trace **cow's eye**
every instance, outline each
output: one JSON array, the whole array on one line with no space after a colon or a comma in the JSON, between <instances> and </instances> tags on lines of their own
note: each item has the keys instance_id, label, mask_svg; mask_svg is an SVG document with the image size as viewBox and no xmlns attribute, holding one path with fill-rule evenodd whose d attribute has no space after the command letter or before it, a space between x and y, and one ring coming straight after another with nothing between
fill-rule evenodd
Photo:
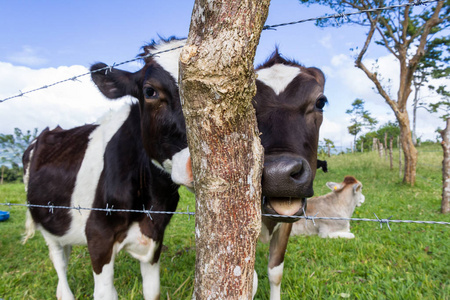
<instances>
[{"instance_id":1,"label":"cow's eye","mask_svg":"<svg viewBox=\"0 0 450 300\"><path fill-rule=\"evenodd\" d=\"M325 105L328 101L326 97L322 95L323 96L321 96L316 100L316 104L315 105L317 109L321 110L323 109Z\"/></svg>"},{"instance_id":2,"label":"cow's eye","mask_svg":"<svg viewBox=\"0 0 450 300\"><path fill-rule=\"evenodd\" d=\"M155 99L159 97L158 93L154 88L150 87L146 87L144 90L144 94L146 99Z\"/></svg>"}]
</instances>

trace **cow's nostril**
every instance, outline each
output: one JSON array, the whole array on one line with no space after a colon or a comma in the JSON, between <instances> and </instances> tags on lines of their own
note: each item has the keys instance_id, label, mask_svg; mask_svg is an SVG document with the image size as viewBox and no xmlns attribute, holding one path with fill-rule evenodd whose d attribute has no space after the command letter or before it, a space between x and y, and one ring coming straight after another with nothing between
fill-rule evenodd
<instances>
[{"instance_id":1,"label":"cow's nostril","mask_svg":"<svg viewBox=\"0 0 450 300\"><path fill-rule=\"evenodd\" d=\"M291 179L292 178L295 180L299 180L301 179L302 173L301 171L299 171L291 173L290 177L291 175Z\"/></svg>"},{"instance_id":2,"label":"cow's nostril","mask_svg":"<svg viewBox=\"0 0 450 300\"><path fill-rule=\"evenodd\" d=\"M289 176L294 180L296 181L300 180L304 172L303 166L302 162L298 161L292 161L290 166L290 170L288 172Z\"/></svg>"}]
</instances>

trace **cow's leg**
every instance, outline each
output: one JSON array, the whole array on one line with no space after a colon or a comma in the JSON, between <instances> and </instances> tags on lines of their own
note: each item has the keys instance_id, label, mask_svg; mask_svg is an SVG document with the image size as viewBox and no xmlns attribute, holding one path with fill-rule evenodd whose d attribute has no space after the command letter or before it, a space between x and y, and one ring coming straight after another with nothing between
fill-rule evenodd
<instances>
[{"instance_id":1,"label":"cow's leg","mask_svg":"<svg viewBox=\"0 0 450 300\"><path fill-rule=\"evenodd\" d=\"M156 300L160 298L160 264L159 259L156 263L142 262L140 264L141 272L143 280L143 289L144 299L149 300Z\"/></svg>"},{"instance_id":2,"label":"cow's leg","mask_svg":"<svg viewBox=\"0 0 450 300\"><path fill-rule=\"evenodd\" d=\"M70 300L75 299L70 289L67 279L67 267L71 250L71 246L62 246L48 235L47 236L43 231L43 235L47 243L49 250L49 254L52 261L55 269L57 273L58 277L57 294L56 292L57 299L64 300Z\"/></svg>"},{"instance_id":3,"label":"cow's leg","mask_svg":"<svg viewBox=\"0 0 450 300\"><path fill-rule=\"evenodd\" d=\"M151 228L150 219L146 218L140 223L142 224L135 223L130 227L127 233L127 238L122 242L126 245L125 250L132 256L140 261L140 266L143 283L143 292L145 300L152 300L159 299L160 295L160 257L162 246L162 238L161 242L157 242L145 235L141 230L141 228Z\"/></svg>"},{"instance_id":4,"label":"cow's leg","mask_svg":"<svg viewBox=\"0 0 450 300\"><path fill-rule=\"evenodd\" d=\"M254 299L255 295L257 291L258 283L258 279L257 275L258 277L256 270L254 270L253 285L252 299Z\"/></svg>"},{"instance_id":5,"label":"cow's leg","mask_svg":"<svg viewBox=\"0 0 450 300\"><path fill-rule=\"evenodd\" d=\"M331 232L333 233L329 233L328 236L330 238L342 238L353 239L355 237L353 233L347 232Z\"/></svg>"},{"instance_id":6,"label":"cow's leg","mask_svg":"<svg viewBox=\"0 0 450 300\"><path fill-rule=\"evenodd\" d=\"M95 226L87 226L86 231L87 242L93 270L94 282L94 299L99 300L97 299L113 300L118 299L118 295L113 283L114 275L114 264L115 256L120 249L118 244L114 244L113 231L108 231L106 226L103 226L104 231L101 233L97 231Z\"/></svg>"},{"instance_id":7,"label":"cow's leg","mask_svg":"<svg viewBox=\"0 0 450 300\"><path fill-rule=\"evenodd\" d=\"M281 226L278 226L273 233L270 243L270 249L268 269L268 274L270 286L270 300L277 300L281 299L281 283L283 272L284 263L284 259L288 241L292 227L292 223L281 223Z\"/></svg>"},{"instance_id":8,"label":"cow's leg","mask_svg":"<svg viewBox=\"0 0 450 300\"><path fill-rule=\"evenodd\" d=\"M99 299L110 300L108 299L114 300L118 299L118 295L113 283L114 277L114 261L115 255L114 250L111 256L110 262L102 266L100 273L96 273L95 268L93 273L94 275L94 285L95 283L94 292L94 299L99 300Z\"/></svg>"}]
</instances>

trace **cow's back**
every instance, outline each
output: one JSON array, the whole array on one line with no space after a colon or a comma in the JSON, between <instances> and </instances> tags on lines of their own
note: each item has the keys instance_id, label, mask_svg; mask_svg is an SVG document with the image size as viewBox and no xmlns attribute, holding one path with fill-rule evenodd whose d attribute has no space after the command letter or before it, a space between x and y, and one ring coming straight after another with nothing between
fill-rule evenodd
<instances>
[{"instance_id":1,"label":"cow's back","mask_svg":"<svg viewBox=\"0 0 450 300\"><path fill-rule=\"evenodd\" d=\"M86 125L67 130L63 130L58 127L53 130L44 130L30 147L28 175L29 176L27 198L29 204L88 208L92 208L100 175L103 169L104 152L110 140L124 124L125 120L130 116L131 108L128 104L116 112L109 112L96 125ZM61 209L35 208L31 207L30 212L33 219L40 228L56 236L67 235L67 240L60 240L62 244L85 244L84 227L91 211L85 210ZM138 111L137 106L132 111Z\"/></svg>"},{"instance_id":2,"label":"cow's back","mask_svg":"<svg viewBox=\"0 0 450 300\"><path fill-rule=\"evenodd\" d=\"M29 204L38 205L71 206L71 196L75 186L76 178L85 154L88 144L90 135L98 125L86 125L68 130L64 130L57 128L54 130L45 129L38 137L34 143L30 145L24 156L24 163L28 162L25 168L27 169L26 174L28 178L27 191L27 199ZM34 221L51 233L59 236L64 234L69 228L71 221L71 216L69 210L59 209L55 209L49 213L49 208L29 208Z\"/></svg>"}]
</instances>

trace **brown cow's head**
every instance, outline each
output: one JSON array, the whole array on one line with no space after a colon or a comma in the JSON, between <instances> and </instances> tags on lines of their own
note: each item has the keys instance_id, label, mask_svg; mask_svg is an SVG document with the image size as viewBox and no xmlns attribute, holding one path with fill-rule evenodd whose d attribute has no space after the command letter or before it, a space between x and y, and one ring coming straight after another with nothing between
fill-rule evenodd
<instances>
[{"instance_id":1,"label":"brown cow's head","mask_svg":"<svg viewBox=\"0 0 450 300\"><path fill-rule=\"evenodd\" d=\"M328 99L323 95L325 79L324 75L318 68L305 68L294 62L285 60L276 51L268 61L257 69L257 93L254 100L258 124L261 135L261 141L265 151L265 158L262 182L263 204L263 213L277 215L301 215L306 204L306 198L313 195L313 181L316 172L319 131L322 121L323 108ZM286 222L296 221L294 219L271 217L276 220Z\"/></svg>"}]
</instances>

